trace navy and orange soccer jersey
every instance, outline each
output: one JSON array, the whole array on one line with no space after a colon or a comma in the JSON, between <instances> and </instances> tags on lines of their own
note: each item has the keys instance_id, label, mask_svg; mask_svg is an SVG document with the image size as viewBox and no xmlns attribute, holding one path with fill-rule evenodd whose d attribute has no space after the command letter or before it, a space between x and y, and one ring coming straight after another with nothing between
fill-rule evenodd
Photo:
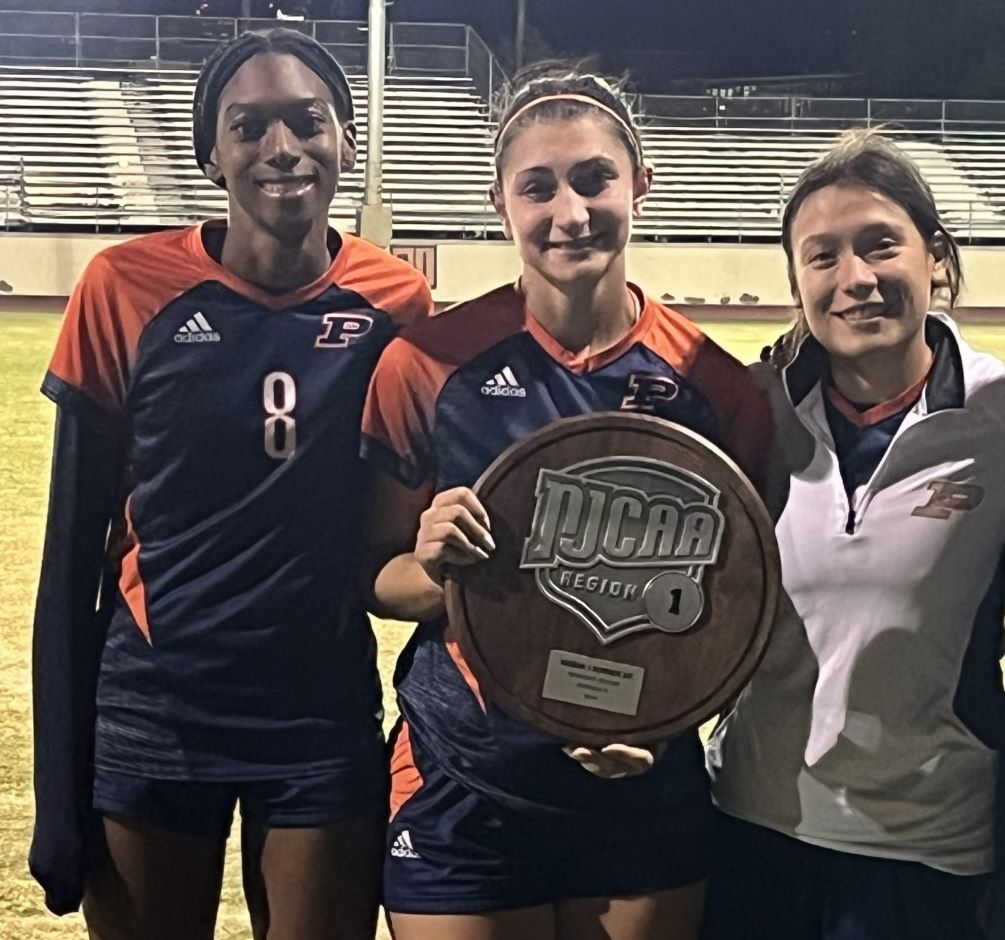
<instances>
[{"instance_id":1,"label":"navy and orange soccer jersey","mask_svg":"<svg viewBox=\"0 0 1005 940\"><path fill-rule=\"evenodd\" d=\"M249 780L372 766L378 775L381 760L380 697L373 638L357 588L359 510L369 471L358 457L359 424L368 379L381 350L399 327L428 315L431 300L427 284L412 268L358 238L331 234L334 262L317 281L290 294L270 295L241 280L208 256L203 239L209 225L148 235L104 251L92 261L71 298L43 391L61 407L127 446L124 515L114 550L121 572L118 597L103 655L98 693L96 765L101 769L164 779Z\"/></svg>"},{"instance_id":2,"label":"navy and orange soccer jersey","mask_svg":"<svg viewBox=\"0 0 1005 940\"><path fill-rule=\"evenodd\" d=\"M382 355L372 380L364 414L363 451L368 460L409 487L430 486L436 491L473 483L506 447L557 419L601 411L628 410L651 414L685 425L725 449L755 482L761 480L772 441L768 404L751 374L687 319L637 291L642 313L629 333L618 345L595 356L576 356L560 346L527 311L520 291L509 285L449 310L394 339ZM451 625L440 621L421 624L399 663L396 679L400 705L414 748L457 780L507 802L558 810L572 808L619 814L676 813L693 817L707 801L707 788L697 733L682 735L671 743L651 773L618 782L616 798L609 782L590 775L562 753L555 740L511 718L484 699L459 650ZM394 793L398 803L408 794Z\"/></svg>"}]
</instances>

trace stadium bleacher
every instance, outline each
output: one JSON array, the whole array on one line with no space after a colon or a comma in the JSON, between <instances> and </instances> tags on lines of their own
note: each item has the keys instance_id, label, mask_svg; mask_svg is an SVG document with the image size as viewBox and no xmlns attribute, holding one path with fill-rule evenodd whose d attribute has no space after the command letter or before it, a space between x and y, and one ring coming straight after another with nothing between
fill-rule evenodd
<instances>
[{"instance_id":1,"label":"stadium bleacher","mask_svg":"<svg viewBox=\"0 0 1005 940\"><path fill-rule=\"evenodd\" d=\"M182 72L118 73L37 68L0 69L0 186L13 197L17 209L8 213L7 224L152 226L177 225L225 213L227 195L202 177L191 154L191 103L196 75ZM486 195L491 179L491 127L486 118L486 107L466 79L432 76L420 78L389 78L386 87L384 146L384 189L400 225L453 233L479 231L492 217ZM350 225L362 196L363 160L345 177L333 208L333 221ZM362 151L366 144L366 86L357 81L352 84Z\"/></svg>"},{"instance_id":2,"label":"stadium bleacher","mask_svg":"<svg viewBox=\"0 0 1005 940\"><path fill-rule=\"evenodd\" d=\"M34 66L0 67L0 217L6 227L51 227L144 228L179 225L225 213L226 195L201 176L191 151L191 101L196 73L176 70L124 71ZM779 126L751 121L732 127L696 127L664 118L646 125L643 136L647 156L656 168L655 186L635 235L653 240L777 238L781 199L804 165L833 143L838 130ZM502 233L486 194L492 178L492 123L487 105L470 78L455 75L409 74L387 78L384 123L383 191L393 210L395 231L398 236L497 237ZM999 130L954 130L938 135L889 128L930 181L949 224L962 239L1005 239L1005 125ZM352 78L362 152L356 169L345 176L333 209L333 223L348 228L362 199L366 117L365 78Z\"/></svg>"},{"instance_id":3,"label":"stadium bleacher","mask_svg":"<svg viewBox=\"0 0 1005 940\"><path fill-rule=\"evenodd\" d=\"M638 233L659 236L667 230L674 235L697 236L735 234L739 236L777 233L782 199L805 165L834 143L836 131L783 131L748 126L710 131L670 126L649 127L643 135L648 157L657 167L653 195L647 204L646 219L637 228ZM917 163L933 189L948 224L964 238L972 234L999 238L1005 235L1005 195L1000 182L1005 169L1005 154L1000 143L996 154L991 147L981 153L981 160L953 143L936 143L890 128L889 132Z\"/></svg>"}]
</instances>

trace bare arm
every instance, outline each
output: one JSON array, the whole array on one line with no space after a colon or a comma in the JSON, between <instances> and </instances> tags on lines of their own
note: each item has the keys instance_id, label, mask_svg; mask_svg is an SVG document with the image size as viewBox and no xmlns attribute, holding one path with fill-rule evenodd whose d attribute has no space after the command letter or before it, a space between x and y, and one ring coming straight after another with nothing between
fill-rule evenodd
<instances>
[{"instance_id":1,"label":"bare arm","mask_svg":"<svg viewBox=\"0 0 1005 940\"><path fill-rule=\"evenodd\" d=\"M469 488L459 487L433 495L433 484L425 484L412 491L385 473L378 471L371 492L367 515L364 561L364 577L373 612L380 616L406 620L424 620L440 615L444 612L443 580L445 565L462 566L484 560L495 547L490 534L487 513Z\"/></svg>"},{"instance_id":2,"label":"bare arm","mask_svg":"<svg viewBox=\"0 0 1005 940\"><path fill-rule=\"evenodd\" d=\"M364 554L365 589L373 612L379 616L405 620L427 620L444 614L443 567L469 565L485 559L494 548L487 513L470 488L459 487L434 495L431 483L412 490L378 470L368 505ZM602 749L568 746L564 752L593 774L612 779L644 773L652 767L662 747L650 749L613 744Z\"/></svg>"}]
</instances>

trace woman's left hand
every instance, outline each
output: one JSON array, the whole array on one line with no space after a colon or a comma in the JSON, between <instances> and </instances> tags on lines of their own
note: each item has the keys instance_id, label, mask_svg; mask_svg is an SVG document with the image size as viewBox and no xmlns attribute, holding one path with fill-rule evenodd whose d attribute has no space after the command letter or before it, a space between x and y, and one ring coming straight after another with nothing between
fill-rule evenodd
<instances>
[{"instance_id":1,"label":"woman's left hand","mask_svg":"<svg viewBox=\"0 0 1005 940\"><path fill-rule=\"evenodd\" d=\"M601 749L570 745L563 748L564 752L588 771L605 779L617 779L644 774L652 768L665 749L665 743L656 744L653 748L637 747L619 743L613 743Z\"/></svg>"}]
</instances>

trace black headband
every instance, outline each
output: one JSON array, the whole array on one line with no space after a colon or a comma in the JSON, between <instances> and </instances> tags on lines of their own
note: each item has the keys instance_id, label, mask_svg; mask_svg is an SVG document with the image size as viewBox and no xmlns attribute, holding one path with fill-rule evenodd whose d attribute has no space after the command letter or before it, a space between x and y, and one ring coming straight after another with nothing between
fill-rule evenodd
<instances>
[{"instance_id":1,"label":"black headband","mask_svg":"<svg viewBox=\"0 0 1005 940\"><path fill-rule=\"evenodd\" d=\"M336 60L320 43L300 32L284 28L276 28L268 31L248 31L226 44L217 48L204 65L197 82L193 102L193 142L196 160L203 172L215 147L218 102L225 86L244 63L257 54L265 52L294 55L322 80L331 92L339 121L345 123L354 120L354 108L349 84L344 72Z\"/></svg>"}]
</instances>

